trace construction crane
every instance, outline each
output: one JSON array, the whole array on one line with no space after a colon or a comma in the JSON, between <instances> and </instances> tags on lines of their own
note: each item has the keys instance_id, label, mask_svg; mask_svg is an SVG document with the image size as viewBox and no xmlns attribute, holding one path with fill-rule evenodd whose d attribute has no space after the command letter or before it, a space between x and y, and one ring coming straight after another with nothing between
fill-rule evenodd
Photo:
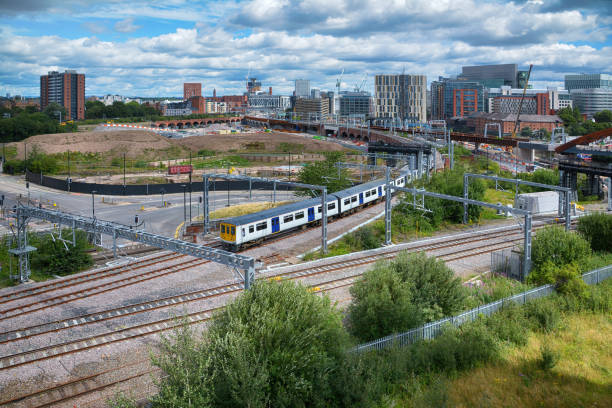
<instances>
[{"instance_id":1,"label":"construction crane","mask_svg":"<svg viewBox=\"0 0 612 408\"><path fill-rule=\"evenodd\" d=\"M248 93L249 90L249 78L251 69L250 65L246 76L246 87Z\"/></svg>"},{"instance_id":2,"label":"construction crane","mask_svg":"<svg viewBox=\"0 0 612 408\"><path fill-rule=\"evenodd\" d=\"M533 66L533 64L530 64L526 80L524 86L522 95L520 101L517 115L516 119L512 133L512 138L516 138L516 132L519 125L519 121L523 104L530 76Z\"/></svg>"},{"instance_id":3,"label":"construction crane","mask_svg":"<svg viewBox=\"0 0 612 408\"><path fill-rule=\"evenodd\" d=\"M336 82L336 85L337 95L339 95L341 84L342 79L344 72L344 68L343 68L341 73L339 77Z\"/></svg>"},{"instance_id":4,"label":"construction crane","mask_svg":"<svg viewBox=\"0 0 612 408\"><path fill-rule=\"evenodd\" d=\"M362 91L366 83L367 77L368 74L366 73L363 78L363 79L360 84L361 85L355 85L355 91L358 92Z\"/></svg>"}]
</instances>

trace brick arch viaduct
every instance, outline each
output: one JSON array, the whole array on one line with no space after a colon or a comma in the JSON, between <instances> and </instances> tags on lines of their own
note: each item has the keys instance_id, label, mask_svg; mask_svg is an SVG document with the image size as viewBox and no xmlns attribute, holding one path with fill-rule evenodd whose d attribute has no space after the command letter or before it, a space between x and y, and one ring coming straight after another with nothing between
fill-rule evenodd
<instances>
[{"instance_id":1,"label":"brick arch viaduct","mask_svg":"<svg viewBox=\"0 0 612 408\"><path fill-rule=\"evenodd\" d=\"M199 127L217 123L238 123L242 121L242 117L230 117L228 118L212 118L190 119L181 119L162 121L156 121L153 126L159 128L167 128L178 129Z\"/></svg>"}]
</instances>

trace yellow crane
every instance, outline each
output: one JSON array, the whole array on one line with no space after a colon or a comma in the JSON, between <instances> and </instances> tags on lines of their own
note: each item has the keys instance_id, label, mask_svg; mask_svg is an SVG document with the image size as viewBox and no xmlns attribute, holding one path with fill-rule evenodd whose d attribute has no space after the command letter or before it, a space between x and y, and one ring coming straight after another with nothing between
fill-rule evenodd
<instances>
[{"instance_id":1,"label":"yellow crane","mask_svg":"<svg viewBox=\"0 0 612 408\"><path fill-rule=\"evenodd\" d=\"M533 64L530 64L526 80L524 86L522 96L520 101L516 119L512 133L512 138L515 138L518 126L522 108L530 76L533 66Z\"/></svg>"}]
</instances>

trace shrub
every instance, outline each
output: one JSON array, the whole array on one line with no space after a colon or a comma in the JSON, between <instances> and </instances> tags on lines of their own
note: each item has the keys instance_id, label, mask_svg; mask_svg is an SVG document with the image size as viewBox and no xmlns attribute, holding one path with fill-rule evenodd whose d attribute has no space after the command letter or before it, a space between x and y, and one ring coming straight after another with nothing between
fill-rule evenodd
<instances>
[{"instance_id":1,"label":"shrub","mask_svg":"<svg viewBox=\"0 0 612 408\"><path fill-rule=\"evenodd\" d=\"M577 228L579 232L590 244L591 248L595 251L612 251L612 215L601 213L594 213L579 218Z\"/></svg>"},{"instance_id":2,"label":"shrub","mask_svg":"<svg viewBox=\"0 0 612 408\"><path fill-rule=\"evenodd\" d=\"M428 257L423 253L400 253L394 261L377 263L373 269L365 273L363 279L357 282L350 290L354 301L349 308L349 328L352 334L365 341L385 336L392 333L410 329L426 321L432 321L461 310L466 295L460 281L446 265L434 257Z\"/></svg>"},{"instance_id":3,"label":"shrub","mask_svg":"<svg viewBox=\"0 0 612 408\"><path fill-rule=\"evenodd\" d=\"M556 304L554 299L549 298L545 298L527 303L525 307L526 316L533 322L536 328L548 332L552 331L559 325L561 318L560 312L557 304Z\"/></svg>"},{"instance_id":4,"label":"shrub","mask_svg":"<svg viewBox=\"0 0 612 408\"><path fill-rule=\"evenodd\" d=\"M556 226L552 227L547 227L539 231L533 239L531 255L534 270L539 270L547 261L558 267L563 266L575 261L579 262L589 256L591 252L589 244L581 235L566 231L561 227ZM535 280L534 283L548 283Z\"/></svg>"},{"instance_id":5,"label":"shrub","mask_svg":"<svg viewBox=\"0 0 612 408\"><path fill-rule=\"evenodd\" d=\"M486 320L486 325L496 338L502 341L511 343L519 346L523 346L527 344L529 332L529 325L523 308L515 302L509 302L504 305L501 311L490 316Z\"/></svg>"},{"instance_id":6,"label":"shrub","mask_svg":"<svg viewBox=\"0 0 612 408\"><path fill-rule=\"evenodd\" d=\"M538 361L539 367L545 371L549 371L553 369L557 364L560 358L560 354L552 349L546 344L541 347L540 351L541 355Z\"/></svg>"},{"instance_id":7,"label":"shrub","mask_svg":"<svg viewBox=\"0 0 612 408\"><path fill-rule=\"evenodd\" d=\"M424 322L421 311L415 303L414 294L414 283L403 281L401 276L395 272L388 262L383 262L375 265L375 267L364 274L363 278L353 285L350 290L354 302L349 307L349 331L358 338L364 341L375 339L396 332L415 327Z\"/></svg>"},{"instance_id":8,"label":"shrub","mask_svg":"<svg viewBox=\"0 0 612 408\"><path fill-rule=\"evenodd\" d=\"M261 406L328 406L343 395L344 389L335 389L333 378L341 369L348 343L348 336L342 325L340 313L332 306L328 298L313 295L306 287L289 282L276 283L258 282L217 315L209 327L205 342L195 341L193 336L179 337L164 347L165 352L157 361L169 377L163 380L156 401L160 406Z\"/></svg>"}]
</instances>

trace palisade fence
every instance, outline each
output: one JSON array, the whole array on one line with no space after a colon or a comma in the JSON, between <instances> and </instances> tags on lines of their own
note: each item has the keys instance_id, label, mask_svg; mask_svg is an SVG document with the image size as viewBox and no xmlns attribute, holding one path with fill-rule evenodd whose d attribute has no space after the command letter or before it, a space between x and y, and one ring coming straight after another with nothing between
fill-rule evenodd
<instances>
[{"instance_id":1,"label":"palisade fence","mask_svg":"<svg viewBox=\"0 0 612 408\"><path fill-rule=\"evenodd\" d=\"M119 196L146 195L170 194L183 193L184 191L203 192L203 183L201 178L195 180L191 184L187 182L179 183L152 184L134 185L120 185L93 183L74 182L69 183L67 179L59 179L47 176L40 173L33 173L26 170L26 181L43 186L58 190L87 194L94 192L99 195L115 195ZM209 191L242 191L249 190L249 185L252 190L272 191L272 186L269 182L255 181L249 182L245 180L211 180ZM282 190L279 188L278 192L297 189L291 186L284 186Z\"/></svg>"},{"instance_id":2,"label":"palisade fence","mask_svg":"<svg viewBox=\"0 0 612 408\"><path fill-rule=\"evenodd\" d=\"M547 296L555 292L554 285L545 285L481 306L461 313L457 315L426 324L403 333L395 334L363 344L361 344L352 349L353 352L365 352L375 350L382 350L387 348L410 345L418 341L434 339L442 333L443 329L449 325L458 327L465 323L476 320L480 315L489 316L503 308L505 304L512 302L520 304L524 304L528 301ZM608 266L591 271L582 275L584 282L590 285L599 283L612 276L612 264Z\"/></svg>"}]
</instances>

